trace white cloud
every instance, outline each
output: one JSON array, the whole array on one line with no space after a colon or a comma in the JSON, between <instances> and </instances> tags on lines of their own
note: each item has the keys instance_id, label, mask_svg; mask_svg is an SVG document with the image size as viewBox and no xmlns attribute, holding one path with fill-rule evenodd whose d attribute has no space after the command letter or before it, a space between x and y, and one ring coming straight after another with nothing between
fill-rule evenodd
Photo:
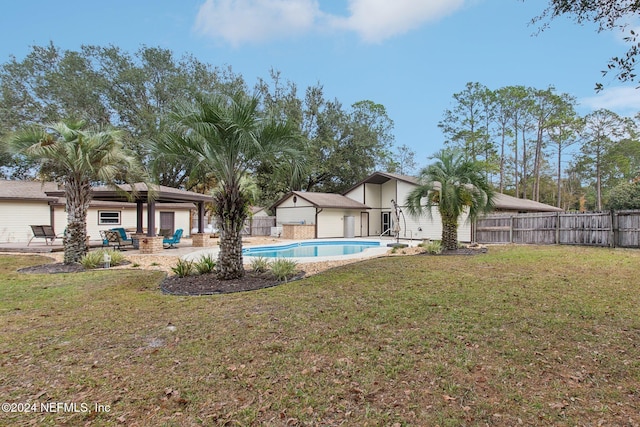
<instances>
[{"instance_id":1,"label":"white cloud","mask_svg":"<svg viewBox=\"0 0 640 427\"><path fill-rule=\"evenodd\" d=\"M337 25L357 32L365 42L379 42L387 38L404 33L419 27L427 22L435 21L447 15L460 8L465 0L396 0L392 1L386 0L349 0L349 10L351 14L348 18L336 20Z\"/></svg>"},{"instance_id":2,"label":"white cloud","mask_svg":"<svg viewBox=\"0 0 640 427\"><path fill-rule=\"evenodd\" d=\"M634 115L640 111L640 90L634 87L622 86L606 88L596 95L591 97L587 97L580 100L580 104L589 107L594 110L601 109L607 109L622 115Z\"/></svg>"},{"instance_id":3,"label":"white cloud","mask_svg":"<svg viewBox=\"0 0 640 427\"><path fill-rule=\"evenodd\" d=\"M215 38L221 38L236 46L243 43L268 41L272 39L295 36L317 30L327 32L339 30L356 32L365 42L379 42L390 37L418 28L425 23L437 20L461 8L465 0L347 0L349 16L330 15L321 11L318 0L206 0L199 10L196 20L195 29L202 34Z\"/></svg>"},{"instance_id":4,"label":"white cloud","mask_svg":"<svg viewBox=\"0 0 640 427\"><path fill-rule=\"evenodd\" d=\"M195 28L199 33L216 38L223 38L233 45L237 45L248 42L257 42L304 33L313 28L315 20L321 15L316 0L206 0L199 10L196 20Z\"/></svg>"}]
</instances>

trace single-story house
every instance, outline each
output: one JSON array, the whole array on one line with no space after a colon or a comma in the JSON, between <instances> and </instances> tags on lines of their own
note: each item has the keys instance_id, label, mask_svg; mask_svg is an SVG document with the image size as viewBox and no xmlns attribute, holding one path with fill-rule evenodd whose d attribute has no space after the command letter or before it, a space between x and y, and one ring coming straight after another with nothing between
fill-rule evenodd
<instances>
[{"instance_id":1,"label":"single-story house","mask_svg":"<svg viewBox=\"0 0 640 427\"><path fill-rule=\"evenodd\" d=\"M333 194L295 191L288 194L275 203L272 207L276 213L276 222L278 226L295 224L306 225L314 229L305 233L305 238L376 237L384 235L393 235L399 228L399 237L410 239L427 239L440 240L442 231L441 220L438 212L434 209L431 217L425 214L417 218L409 215L405 202L409 193L418 186L418 180L413 177L389 173L376 172L353 186L342 194ZM498 194L495 203L497 212L537 212L560 211L560 209L534 201L518 199L504 194ZM468 221L466 215L459 220L458 239L465 242L471 241L473 224Z\"/></svg>"},{"instance_id":2,"label":"single-story house","mask_svg":"<svg viewBox=\"0 0 640 427\"><path fill-rule=\"evenodd\" d=\"M362 236L362 222L369 223L365 216L370 208L364 204L348 197L338 194L292 191L273 205L276 212L276 226L296 224L299 231L294 236L282 235L286 238L314 238L353 237Z\"/></svg>"},{"instance_id":3,"label":"single-story house","mask_svg":"<svg viewBox=\"0 0 640 427\"><path fill-rule=\"evenodd\" d=\"M51 225L57 234L62 234L67 224L67 215L65 211L65 201L57 184L50 182L0 180L0 243L13 243L28 242L33 235L30 225ZM135 231L137 223L137 203L114 200L100 200L94 199L90 205L87 218L87 232L91 240L100 240L100 231L116 227L121 227ZM169 228L173 230L182 228L186 231L191 229L191 212L197 209L195 203L165 203L157 202L155 206L155 220L156 228ZM143 220L148 219L148 211L145 205L142 216Z\"/></svg>"}]
</instances>

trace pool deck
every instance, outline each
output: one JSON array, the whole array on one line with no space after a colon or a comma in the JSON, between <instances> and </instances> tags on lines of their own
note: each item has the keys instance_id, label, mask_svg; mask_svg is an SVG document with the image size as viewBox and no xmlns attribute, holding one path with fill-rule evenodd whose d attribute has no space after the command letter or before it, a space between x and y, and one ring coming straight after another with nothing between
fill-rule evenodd
<instances>
[{"instance_id":1,"label":"pool deck","mask_svg":"<svg viewBox=\"0 0 640 427\"><path fill-rule=\"evenodd\" d=\"M333 238L329 239L286 240L273 244L261 245L251 245L251 247L271 247L286 246L303 242L323 242L334 241L338 242L342 241L357 242L379 242L382 246L368 248L361 252L353 254L329 256L309 257L286 257L298 264L351 260L367 259L382 256L389 252L392 248L388 244L396 243L396 239L358 238ZM216 247L194 251L182 256L183 260L194 261L204 256L211 256L216 259L220 248ZM251 256L243 255L243 261L246 265L260 256ZM415 246L422 241L408 241L400 239L400 243L410 246Z\"/></svg>"},{"instance_id":2,"label":"pool deck","mask_svg":"<svg viewBox=\"0 0 640 427\"><path fill-rule=\"evenodd\" d=\"M335 238L330 239L288 240L263 237L245 237L243 241L243 247L273 246L288 245L306 241L375 241L382 242L384 246L370 248L360 253L345 255L321 257L302 257L290 258L301 264L366 259L384 255L392 249L386 245L396 243L396 239L390 238L351 238L347 239ZM192 246L191 239L187 237L182 239L175 249L165 249L161 252L145 255L134 249L128 249L124 252L126 256L138 256L156 260L160 259L178 257L187 260L198 260L200 257L210 255L216 260L219 250L217 246L206 248ZM61 257L64 248L60 239L56 239L55 243L47 245L43 240L38 241L34 240L29 246L25 243L0 243L0 253L12 253L31 254L52 255L57 253ZM400 239L400 243L410 246L417 246L421 241ZM102 248L101 241L90 241L91 250ZM243 256L243 263L248 266L255 257Z\"/></svg>"}]
</instances>

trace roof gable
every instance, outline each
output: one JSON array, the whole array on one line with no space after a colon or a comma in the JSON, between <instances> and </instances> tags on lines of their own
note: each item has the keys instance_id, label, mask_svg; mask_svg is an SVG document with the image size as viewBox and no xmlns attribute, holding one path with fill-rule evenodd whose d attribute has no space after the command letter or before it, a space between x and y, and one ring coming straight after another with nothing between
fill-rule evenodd
<instances>
[{"instance_id":1,"label":"roof gable","mask_svg":"<svg viewBox=\"0 0 640 427\"><path fill-rule=\"evenodd\" d=\"M348 193L360 186L367 183L376 184L380 185L385 183L391 180L395 180L404 182L415 185L418 185L419 182L417 178L410 176L391 173L383 172L375 172L359 182L342 193L343 195Z\"/></svg>"},{"instance_id":2,"label":"roof gable","mask_svg":"<svg viewBox=\"0 0 640 427\"><path fill-rule=\"evenodd\" d=\"M354 209L370 209L368 206L345 196L339 194L329 193L292 191L274 204L271 208L276 208L291 197L294 196L301 198L317 208L331 208Z\"/></svg>"}]
</instances>

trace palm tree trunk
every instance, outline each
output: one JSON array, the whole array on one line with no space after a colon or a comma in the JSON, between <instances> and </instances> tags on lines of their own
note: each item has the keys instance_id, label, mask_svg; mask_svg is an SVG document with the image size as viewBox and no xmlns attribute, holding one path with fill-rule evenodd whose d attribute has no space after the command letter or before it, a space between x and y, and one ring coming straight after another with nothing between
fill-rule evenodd
<instances>
[{"instance_id":1,"label":"palm tree trunk","mask_svg":"<svg viewBox=\"0 0 640 427\"><path fill-rule=\"evenodd\" d=\"M244 276L244 272L242 252L242 237L241 232L247 215L246 210L246 200L243 196L238 185L231 184L223 187L221 191L215 195L216 216L220 229L220 250L216 267L218 277L225 280L240 278Z\"/></svg>"},{"instance_id":2,"label":"palm tree trunk","mask_svg":"<svg viewBox=\"0 0 640 427\"><path fill-rule=\"evenodd\" d=\"M67 215L67 225L64 237L64 264L78 263L81 259L88 251L86 243L86 219L90 201L92 196L90 183L86 180L77 180L71 179L65 183L65 191Z\"/></svg>"},{"instance_id":3,"label":"palm tree trunk","mask_svg":"<svg viewBox=\"0 0 640 427\"><path fill-rule=\"evenodd\" d=\"M456 250L458 246L457 233L458 224L457 222L457 218L453 218L443 215L442 218L442 244L443 250Z\"/></svg>"}]
</instances>

